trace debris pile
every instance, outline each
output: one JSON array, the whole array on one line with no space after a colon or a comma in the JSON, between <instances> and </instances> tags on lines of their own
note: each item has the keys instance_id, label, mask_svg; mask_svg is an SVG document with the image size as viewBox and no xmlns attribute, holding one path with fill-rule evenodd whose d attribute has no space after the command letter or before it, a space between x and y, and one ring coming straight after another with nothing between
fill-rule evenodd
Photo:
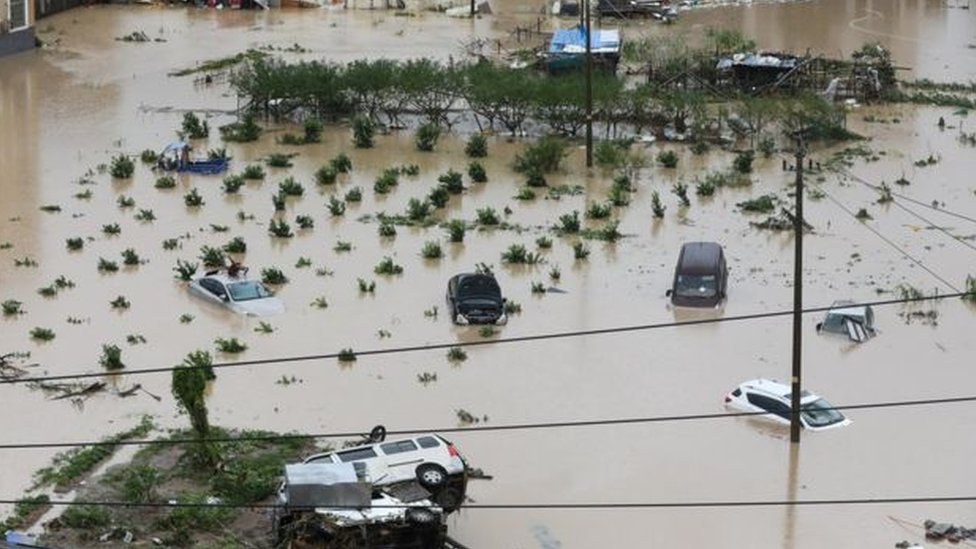
<instances>
[{"instance_id":1,"label":"debris pile","mask_svg":"<svg viewBox=\"0 0 976 549\"><path fill-rule=\"evenodd\" d=\"M971 529L947 523L942 523L929 519L924 522L925 532L925 538L932 540L946 540L953 543L957 543L964 540L976 540L976 529Z\"/></svg>"}]
</instances>

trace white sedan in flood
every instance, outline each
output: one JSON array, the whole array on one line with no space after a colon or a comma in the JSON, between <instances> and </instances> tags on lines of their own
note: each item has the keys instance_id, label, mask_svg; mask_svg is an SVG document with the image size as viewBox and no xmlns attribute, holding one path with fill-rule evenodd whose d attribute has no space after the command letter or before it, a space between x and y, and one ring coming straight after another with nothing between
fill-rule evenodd
<instances>
[{"instance_id":1,"label":"white sedan in flood","mask_svg":"<svg viewBox=\"0 0 976 549\"><path fill-rule=\"evenodd\" d=\"M739 411L763 414L759 416L784 425L790 425L792 388L788 385L772 380L760 378L742 383L724 398L727 407ZM825 430L848 425L852 422L824 399L806 390L801 390L800 409L799 419L803 428L813 431Z\"/></svg>"},{"instance_id":2,"label":"white sedan in flood","mask_svg":"<svg viewBox=\"0 0 976 549\"><path fill-rule=\"evenodd\" d=\"M275 297L272 291L259 281L240 276L232 277L224 272L209 272L206 274L192 279L188 285L190 292L211 302L230 309L241 314L251 316L266 316L284 313L284 304L279 298Z\"/></svg>"}]
</instances>

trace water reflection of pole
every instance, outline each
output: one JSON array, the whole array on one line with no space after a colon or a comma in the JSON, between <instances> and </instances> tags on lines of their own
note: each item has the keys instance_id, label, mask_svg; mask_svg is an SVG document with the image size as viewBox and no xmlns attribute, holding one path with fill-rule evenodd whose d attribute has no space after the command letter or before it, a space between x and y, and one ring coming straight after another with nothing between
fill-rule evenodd
<instances>
[{"instance_id":1,"label":"water reflection of pole","mask_svg":"<svg viewBox=\"0 0 976 549\"><path fill-rule=\"evenodd\" d=\"M802 245L804 225L803 210L803 164L804 154L802 137L797 136L796 165L796 206L794 222L795 242L793 332L791 400L791 422L790 435L791 443L797 446L800 441L800 413L801 379L802 337Z\"/></svg>"},{"instance_id":2,"label":"water reflection of pole","mask_svg":"<svg viewBox=\"0 0 976 549\"><path fill-rule=\"evenodd\" d=\"M787 493L786 501L795 501L797 497L799 448L799 445L791 444L789 447L790 456L789 463ZM794 545L796 505L785 505L785 511L783 549L792 549Z\"/></svg>"},{"instance_id":3,"label":"water reflection of pole","mask_svg":"<svg viewBox=\"0 0 976 549\"><path fill-rule=\"evenodd\" d=\"M586 62L585 68L586 74L586 165L588 168L593 166L593 133L592 129L593 117L592 76L591 26L590 4L589 0L585 0L584 4L585 16L585 38L586 44L585 48Z\"/></svg>"}]
</instances>

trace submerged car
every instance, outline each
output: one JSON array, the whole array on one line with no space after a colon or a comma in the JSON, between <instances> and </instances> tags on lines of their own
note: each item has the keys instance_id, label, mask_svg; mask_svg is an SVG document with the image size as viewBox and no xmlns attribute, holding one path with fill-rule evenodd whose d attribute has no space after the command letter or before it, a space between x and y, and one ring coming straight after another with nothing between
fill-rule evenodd
<instances>
[{"instance_id":1,"label":"submerged car","mask_svg":"<svg viewBox=\"0 0 976 549\"><path fill-rule=\"evenodd\" d=\"M247 278L245 273L232 276L225 271L210 271L203 275L193 278L188 285L190 292L213 303L230 309L241 314L252 316L265 316L284 313L284 304L279 298L275 297L272 291L259 281Z\"/></svg>"},{"instance_id":2,"label":"submerged car","mask_svg":"<svg viewBox=\"0 0 976 549\"><path fill-rule=\"evenodd\" d=\"M423 434L412 437L386 441L383 436L369 443L336 451L314 454L303 460L304 464L323 464L350 463L361 465L376 486L386 486L415 481L432 495L433 499L449 513L459 508L465 496L467 480L467 465L462 456L451 442L436 434Z\"/></svg>"},{"instance_id":3,"label":"submerged car","mask_svg":"<svg viewBox=\"0 0 976 549\"><path fill-rule=\"evenodd\" d=\"M817 324L817 332L822 333L829 333L846 335L850 340L857 342L863 342L872 337L876 334L873 311L870 306L856 305L853 301L846 300L842 301L835 301L827 312L822 322Z\"/></svg>"},{"instance_id":4,"label":"submerged car","mask_svg":"<svg viewBox=\"0 0 976 549\"><path fill-rule=\"evenodd\" d=\"M446 295L447 306L455 323L460 325L475 324L504 324L508 321L505 311L505 300L502 296L501 290L494 276L482 273L462 273L454 276L449 280Z\"/></svg>"},{"instance_id":5,"label":"submerged car","mask_svg":"<svg viewBox=\"0 0 976 549\"><path fill-rule=\"evenodd\" d=\"M667 293L673 305L685 307L716 307L725 299L727 290L728 269L722 246L713 242L689 242L682 245L675 271L672 287Z\"/></svg>"},{"instance_id":6,"label":"submerged car","mask_svg":"<svg viewBox=\"0 0 976 549\"><path fill-rule=\"evenodd\" d=\"M761 378L742 383L724 398L726 406L744 412L766 413L763 417L785 425L790 425L792 389L788 384ZM804 428L813 431L824 430L851 424L849 420L824 399L803 389L800 401L800 423Z\"/></svg>"},{"instance_id":7,"label":"submerged car","mask_svg":"<svg viewBox=\"0 0 976 549\"><path fill-rule=\"evenodd\" d=\"M447 529L442 509L427 498L427 492L421 489L396 491L379 487L372 482L364 467L351 463L316 463L312 464L290 464L285 466L284 479L278 490L278 503L273 516L273 528L277 546L303 546L342 549L364 549L391 548L431 549L443 547Z\"/></svg>"}]
</instances>

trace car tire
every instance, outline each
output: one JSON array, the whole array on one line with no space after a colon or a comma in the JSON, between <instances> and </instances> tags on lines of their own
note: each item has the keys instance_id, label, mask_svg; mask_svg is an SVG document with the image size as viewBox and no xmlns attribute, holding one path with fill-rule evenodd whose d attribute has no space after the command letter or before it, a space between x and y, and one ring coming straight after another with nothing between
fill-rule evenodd
<instances>
[{"instance_id":1,"label":"car tire","mask_svg":"<svg viewBox=\"0 0 976 549\"><path fill-rule=\"evenodd\" d=\"M438 492L446 485L447 479L447 472L442 466L432 463L425 463L418 466L415 471L417 480L422 487L432 492Z\"/></svg>"},{"instance_id":2,"label":"car tire","mask_svg":"<svg viewBox=\"0 0 976 549\"><path fill-rule=\"evenodd\" d=\"M414 526L422 528L430 528L435 527L438 523L438 514L430 509L422 507L411 507L406 510L405 515L407 522Z\"/></svg>"},{"instance_id":3,"label":"car tire","mask_svg":"<svg viewBox=\"0 0 976 549\"><path fill-rule=\"evenodd\" d=\"M368 436L368 440L372 443L377 443L385 441L387 431L384 425L376 425L370 432Z\"/></svg>"}]
</instances>

